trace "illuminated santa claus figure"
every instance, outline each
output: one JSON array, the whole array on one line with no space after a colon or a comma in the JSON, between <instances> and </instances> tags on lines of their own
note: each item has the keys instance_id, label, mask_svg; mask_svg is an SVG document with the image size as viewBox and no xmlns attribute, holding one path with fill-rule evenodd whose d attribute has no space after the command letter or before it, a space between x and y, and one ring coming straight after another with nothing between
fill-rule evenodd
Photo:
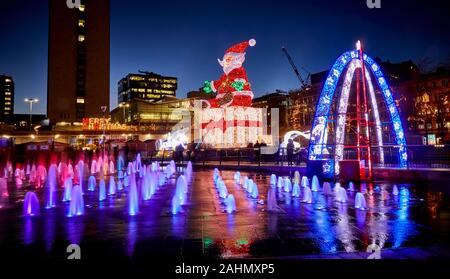
<instances>
[{"instance_id":1,"label":"illuminated santa claus figure","mask_svg":"<svg viewBox=\"0 0 450 279\"><path fill-rule=\"evenodd\" d=\"M227 50L222 60L218 60L223 69L224 73L218 80L209 82L207 80L203 89L207 94L212 92L217 93L216 98L211 100L207 101L208 106L212 108L235 106L251 106L253 95L250 84L248 80L246 72L243 66L247 47L256 45L256 41L253 39L234 45Z\"/></svg>"}]
</instances>

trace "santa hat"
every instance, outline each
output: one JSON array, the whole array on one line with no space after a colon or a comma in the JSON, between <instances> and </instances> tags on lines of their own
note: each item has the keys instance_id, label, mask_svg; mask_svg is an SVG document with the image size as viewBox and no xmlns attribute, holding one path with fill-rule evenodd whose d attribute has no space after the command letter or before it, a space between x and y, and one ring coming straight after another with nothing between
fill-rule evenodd
<instances>
[{"instance_id":1,"label":"santa hat","mask_svg":"<svg viewBox=\"0 0 450 279\"><path fill-rule=\"evenodd\" d=\"M231 53L229 52L236 53L245 53L245 50L250 46L252 47L256 45L256 40L254 39L249 39L251 40L247 41L237 44L233 46L228 49L227 49L226 53Z\"/></svg>"}]
</instances>

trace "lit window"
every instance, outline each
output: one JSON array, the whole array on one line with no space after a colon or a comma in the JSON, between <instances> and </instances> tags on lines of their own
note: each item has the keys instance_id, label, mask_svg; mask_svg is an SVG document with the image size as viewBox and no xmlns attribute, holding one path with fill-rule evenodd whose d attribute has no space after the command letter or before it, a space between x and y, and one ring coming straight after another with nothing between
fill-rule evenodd
<instances>
[{"instance_id":1,"label":"lit window","mask_svg":"<svg viewBox=\"0 0 450 279\"><path fill-rule=\"evenodd\" d=\"M8 110L8 111L12 109L9 107L5 107L4 110Z\"/></svg>"},{"instance_id":2,"label":"lit window","mask_svg":"<svg viewBox=\"0 0 450 279\"><path fill-rule=\"evenodd\" d=\"M81 19L79 20L78 21L78 26L81 27L85 27L85 20Z\"/></svg>"},{"instance_id":3,"label":"lit window","mask_svg":"<svg viewBox=\"0 0 450 279\"><path fill-rule=\"evenodd\" d=\"M84 42L85 40L85 36L83 35L79 35L78 38L79 43L80 42Z\"/></svg>"},{"instance_id":4,"label":"lit window","mask_svg":"<svg viewBox=\"0 0 450 279\"><path fill-rule=\"evenodd\" d=\"M11 102L5 102L5 105L11 105Z\"/></svg>"},{"instance_id":5,"label":"lit window","mask_svg":"<svg viewBox=\"0 0 450 279\"><path fill-rule=\"evenodd\" d=\"M7 83L9 83L13 80L9 79L6 79L5 82Z\"/></svg>"},{"instance_id":6,"label":"lit window","mask_svg":"<svg viewBox=\"0 0 450 279\"><path fill-rule=\"evenodd\" d=\"M85 5L80 5L79 7L79 11L84 12L85 10Z\"/></svg>"},{"instance_id":7,"label":"lit window","mask_svg":"<svg viewBox=\"0 0 450 279\"><path fill-rule=\"evenodd\" d=\"M84 104L85 103L85 99L83 98L77 98L77 104Z\"/></svg>"},{"instance_id":8,"label":"lit window","mask_svg":"<svg viewBox=\"0 0 450 279\"><path fill-rule=\"evenodd\" d=\"M11 92L5 92L5 95L9 96L10 94L11 96Z\"/></svg>"},{"instance_id":9,"label":"lit window","mask_svg":"<svg viewBox=\"0 0 450 279\"><path fill-rule=\"evenodd\" d=\"M11 98L9 97L5 97L5 101L11 101Z\"/></svg>"}]
</instances>

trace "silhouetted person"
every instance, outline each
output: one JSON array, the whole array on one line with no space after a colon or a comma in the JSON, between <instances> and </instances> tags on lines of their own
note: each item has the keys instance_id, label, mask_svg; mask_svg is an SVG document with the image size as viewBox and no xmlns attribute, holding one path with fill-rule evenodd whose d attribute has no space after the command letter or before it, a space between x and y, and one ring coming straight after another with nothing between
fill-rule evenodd
<instances>
[{"instance_id":1,"label":"silhouetted person","mask_svg":"<svg viewBox=\"0 0 450 279\"><path fill-rule=\"evenodd\" d=\"M176 148L176 159L175 157L176 162L181 163L182 165L183 161L183 153L185 149L184 148L182 144L179 144Z\"/></svg>"},{"instance_id":2,"label":"silhouetted person","mask_svg":"<svg viewBox=\"0 0 450 279\"><path fill-rule=\"evenodd\" d=\"M293 140L291 139L289 139L289 141L286 147L287 151L287 155L288 163L289 166L293 165L294 146Z\"/></svg>"}]
</instances>

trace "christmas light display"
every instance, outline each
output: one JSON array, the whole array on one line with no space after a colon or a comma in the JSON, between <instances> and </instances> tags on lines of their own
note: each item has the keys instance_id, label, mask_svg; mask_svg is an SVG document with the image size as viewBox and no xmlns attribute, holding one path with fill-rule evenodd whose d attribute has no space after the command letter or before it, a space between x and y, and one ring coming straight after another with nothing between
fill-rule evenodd
<instances>
[{"instance_id":1,"label":"christmas light display","mask_svg":"<svg viewBox=\"0 0 450 279\"><path fill-rule=\"evenodd\" d=\"M338 113L336 135L336 140L335 161L339 161L343 160L344 141L345 133L345 128L346 114L347 112L349 95L354 74L356 69L362 67L360 60L352 60L349 65L345 79L343 83L341 95L338 108ZM382 131L380 116L378 108L378 105L376 101L376 97L370 74L366 70L365 74L367 82L369 86L369 90L371 103L373 108L373 112L375 120L375 127L377 136L377 140L379 144L380 163L383 164L384 162L384 151L382 147L383 146ZM335 173L339 175L339 164L335 164Z\"/></svg>"},{"instance_id":2,"label":"christmas light display","mask_svg":"<svg viewBox=\"0 0 450 279\"><path fill-rule=\"evenodd\" d=\"M178 129L166 135L166 139L161 139L157 140L156 144L156 148L159 150L174 150L181 144L185 150L187 148L187 144L189 141L189 132L190 132L189 128L184 128L182 129Z\"/></svg>"},{"instance_id":3,"label":"christmas light display","mask_svg":"<svg viewBox=\"0 0 450 279\"><path fill-rule=\"evenodd\" d=\"M253 39L234 45L227 50L224 55L223 60L219 60L219 64L222 66L224 73L217 81L205 81L203 91L207 93L217 93L216 98L211 100L202 100L207 107L199 111L199 120L202 142L215 147L245 147L250 143L254 143L261 140L263 136L263 110L250 107L252 103L253 95L249 81L244 67L242 66L245 60L245 50L250 46L255 46L256 41Z\"/></svg>"},{"instance_id":4,"label":"christmas light display","mask_svg":"<svg viewBox=\"0 0 450 279\"><path fill-rule=\"evenodd\" d=\"M205 81L203 91L206 93L217 93L216 98L205 102L208 107L215 108L233 106L251 106L253 95L250 84L248 80L246 72L243 66L242 66L245 60L245 51L247 47L256 45L256 41L253 39L237 44L231 47L226 51L222 60L218 60L219 64L222 66L224 73L217 81Z\"/></svg>"},{"instance_id":5,"label":"christmas light display","mask_svg":"<svg viewBox=\"0 0 450 279\"><path fill-rule=\"evenodd\" d=\"M254 143L260 139L263 134L263 113L262 109L247 107L229 107L225 108L204 109L199 112L200 116L201 134L204 143L216 147L244 147L250 142Z\"/></svg>"},{"instance_id":6,"label":"christmas light display","mask_svg":"<svg viewBox=\"0 0 450 279\"><path fill-rule=\"evenodd\" d=\"M309 152L309 160L314 161L319 160L323 161L324 176L331 176L334 168L334 174L339 174L339 166L338 161L343 159L343 146L345 135L345 126L348 100L351 84L355 70L362 67L361 59L359 50L352 50L344 53L337 59L331 69L325 82L317 105L311 133ZM396 143L399 150L399 158L400 166L405 167L407 162L406 145L405 137L400 117L392 95L392 92L383 74L379 65L370 57L363 52L363 62L375 78L384 98L385 104L388 110L396 138ZM336 135L336 144L334 152L334 158L330 157L333 152L333 146L328 144L328 131L327 126L331 105L341 76L346 68L348 68L342 87L342 93L338 105ZM365 71L365 79L369 86L370 99L373 110L375 121L375 126L380 154L380 163L384 163L383 144L379 113L375 97L375 93L369 71ZM364 117L368 120L368 114ZM333 163L335 167L330 167Z\"/></svg>"}]
</instances>

